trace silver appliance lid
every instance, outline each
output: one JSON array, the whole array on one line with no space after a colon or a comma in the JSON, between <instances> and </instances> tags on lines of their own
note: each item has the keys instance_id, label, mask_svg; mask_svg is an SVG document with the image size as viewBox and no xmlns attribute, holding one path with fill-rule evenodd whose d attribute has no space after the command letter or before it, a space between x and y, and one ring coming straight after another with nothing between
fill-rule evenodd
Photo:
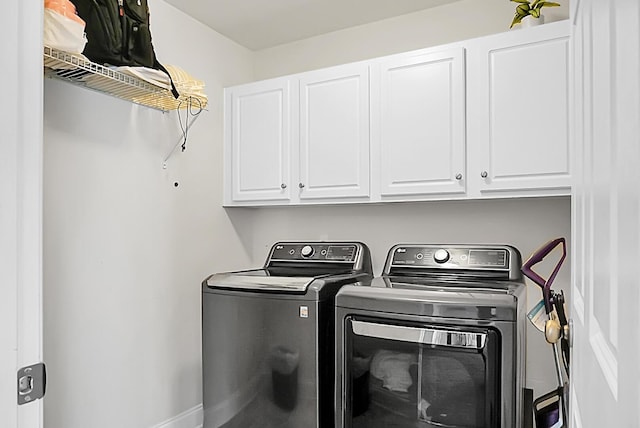
<instances>
[{"instance_id":1,"label":"silver appliance lid","mask_svg":"<svg viewBox=\"0 0 640 428\"><path fill-rule=\"evenodd\" d=\"M370 256L368 249L365 245L359 242L278 242L272 246L263 269L220 273L212 275L206 279L204 284L210 289L244 290L258 292L305 293L313 282L315 288L320 288L333 280L348 284L350 276L354 278L351 282L361 279L363 274L372 276Z\"/></svg>"},{"instance_id":2,"label":"silver appliance lid","mask_svg":"<svg viewBox=\"0 0 640 428\"><path fill-rule=\"evenodd\" d=\"M249 275L240 273L220 273L212 275L206 281L207 286L214 288L238 289L245 290L268 291L285 291L304 292L315 277L283 277L263 276Z\"/></svg>"}]
</instances>

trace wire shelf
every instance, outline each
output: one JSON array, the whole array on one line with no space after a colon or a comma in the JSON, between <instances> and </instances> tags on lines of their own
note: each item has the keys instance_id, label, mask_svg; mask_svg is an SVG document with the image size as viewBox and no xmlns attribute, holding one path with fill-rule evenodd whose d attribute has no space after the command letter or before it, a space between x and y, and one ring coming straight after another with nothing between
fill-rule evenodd
<instances>
[{"instance_id":1,"label":"wire shelf","mask_svg":"<svg viewBox=\"0 0 640 428\"><path fill-rule=\"evenodd\" d=\"M49 47L44 45L44 64L46 76L59 79L141 105L163 111L182 109L188 108L190 100L194 99L193 95L182 95L177 99L172 95L171 91L151 84L143 80L99 64L89 61L85 56L72 54ZM207 103L206 98L198 98L200 107L204 108Z\"/></svg>"}]
</instances>

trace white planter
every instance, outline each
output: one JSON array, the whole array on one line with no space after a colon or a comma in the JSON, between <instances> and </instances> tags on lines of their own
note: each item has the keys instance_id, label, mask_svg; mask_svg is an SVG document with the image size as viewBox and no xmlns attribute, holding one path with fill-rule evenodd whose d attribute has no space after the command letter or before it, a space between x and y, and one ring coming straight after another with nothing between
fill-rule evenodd
<instances>
[{"instance_id":1,"label":"white planter","mask_svg":"<svg viewBox=\"0 0 640 428\"><path fill-rule=\"evenodd\" d=\"M540 17L536 18L530 15L524 17L521 22L521 27L525 28L532 27L544 24L544 15L540 15Z\"/></svg>"}]
</instances>

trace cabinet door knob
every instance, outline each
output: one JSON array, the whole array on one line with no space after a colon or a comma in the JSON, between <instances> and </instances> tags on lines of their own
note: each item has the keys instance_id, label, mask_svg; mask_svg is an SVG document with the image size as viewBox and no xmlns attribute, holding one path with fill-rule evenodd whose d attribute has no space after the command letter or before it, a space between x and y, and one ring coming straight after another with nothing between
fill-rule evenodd
<instances>
[{"instance_id":1,"label":"cabinet door knob","mask_svg":"<svg viewBox=\"0 0 640 428\"><path fill-rule=\"evenodd\" d=\"M301 189L305 187L306 186L302 183L299 183L299 188Z\"/></svg>"},{"instance_id":2,"label":"cabinet door knob","mask_svg":"<svg viewBox=\"0 0 640 428\"><path fill-rule=\"evenodd\" d=\"M458 173L455 177L455 179L459 181L462 180L463 177L462 174Z\"/></svg>"},{"instance_id":3,"label":"cabinet door knob","mask_svg":"<svg viewBox=\"0 0 640 428\"><path fill-rule=\"evenodd\" d=\"M487 171L483 171L481 174L482 179L483 178L487 178L488 176L488 175Z\"/></svg>"},{"instance_id":4,"label":"cabinet door knob","mask_svg":"<svg viewBox=\"0 0 640 428\"><path fill-rule=\"evenodd\" d=\"M282 188L280 189L286 189L287 187L288 186L284 183L282 183L280 187Z\"/></svg>"}]
</instances>

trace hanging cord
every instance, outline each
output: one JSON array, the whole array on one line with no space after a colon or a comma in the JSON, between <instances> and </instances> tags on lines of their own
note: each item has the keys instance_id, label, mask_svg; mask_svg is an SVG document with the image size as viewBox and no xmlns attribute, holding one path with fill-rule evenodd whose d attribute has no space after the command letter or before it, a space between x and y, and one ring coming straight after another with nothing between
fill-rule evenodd
<instances>
[{"instance_id":1,"label":"hanging cord","mask_svg":"<svg viewBox=\"0 0 640 428\"><path fill-rule=\"evenodd\" d=\"M181 99L176 110L182 134L170 151L165 157L162 163L163 169L166 169L168 165L168 161L177 149L180 145L183 153L186 149L186 145L188 137L188 131L198 118L200 114L203 110L208 111L207 109L203 107L203 102L196 97L189 97L184 100ZM183 103L187 103L187 107L185 112L184 125L180 109Z\"/></svg>"},{"instance_id":2,"label":"hanging cord","mask_svg":"<svg viewBox=\"0 0 640 428\"><path fill-rule=\"evenodd\" d=\"M181 145L181 150L183 153L186 149L186 147L188 136L188 132L190 127L189 120L191 117L191 124L203 110L202 103L200 99L193 97L188 97L186 101L187 105L185 111L184 126L181 114L181 109L182 105L185 101L181 100L178 105L177 113L180 126L183 136L183 141Z\"/></svg>"}]
</instances>

